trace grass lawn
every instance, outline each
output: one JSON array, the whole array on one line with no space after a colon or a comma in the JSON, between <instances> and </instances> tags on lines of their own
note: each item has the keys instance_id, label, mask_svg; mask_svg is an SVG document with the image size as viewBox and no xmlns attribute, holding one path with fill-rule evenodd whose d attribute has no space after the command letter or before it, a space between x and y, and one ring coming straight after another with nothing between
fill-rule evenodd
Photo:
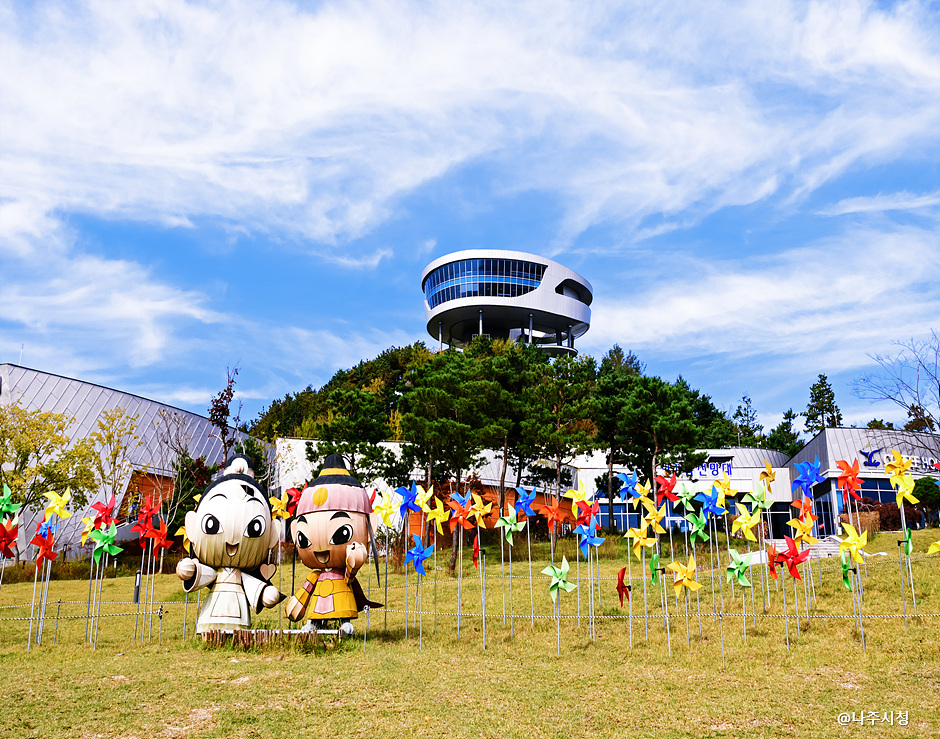
<instances>
[{"instance_id":1,"label":"grass lawn","mask_svg":"<svg viewBox=\"0 0 940 739\"><path fill-rule=\"evenodd\" d=\"M0 586L0 665L5 682L1 736L8 737L363 737L723 737L940 736L940 669L939 616L874 618L901 614L896 535L883 533L866 548L872 555L865 576L865 651L853 619L852 596L843 586L837 560L823 561L822 582L814 561L816 601L807 620L802 583L798 589L802 617L797 637L790 577L780 575L788 594L790 650L786 643L782 593L771 580L766 614L754 625L749 591L745 642L740 590L724 585L724 617L713 616L708 553L698 553L702 634L693 596L688 642L684 600L677 609L670 577L666 577L670 630L667 638L658 589L647 583L649 636L647 641L640 567L633 562L633 620L614 592L618 570L627 563L625 546L615 539L600 548L600 597L593 641L588 616L590 589L583 559L578 591L562 594L561 655L556 655L557 628L541 560L535 562L534 613L530 615L528 563L513 562L514 636L504 612L498 547L486 551L486 643L484 648L479 575L466 556L460 638L456 638L457 579L445 570L438 570L438 616L435 634L433 575L424 581L423 595L416 593L414 571L408 571L408 631L405 637L405 575L390 572L389 609L372 611L364 644L365 617L358 619L356 636L330 648L271 647L253 652L206 647L192 638L196 598L187 605L175 575L157 576L154 601L166 611L162 621L155 617L149 639L134 639L133 578L106 579L97 649L84 642L88 581L51 581L43 643L26 651L31 582ZM914 532L915 593L920 614L940 614L940 556L923 556L938 530ZM909 725L838 723L840 713L907 712ZM758 615L763 613L760 570L752 569ZM257 620L257 626L278 627L277 612L265 611ZM572 580L577 579L573 544L565 542ZM283 569L282 592L290 592L290 564ZM423 618L414 621L415 595L423 602ZM372 598L385 600L372 572ZM187 612L190 638L183 640L183 612ZM297 567L297 585L307 572Z\"/></svg>"}]
</instances>

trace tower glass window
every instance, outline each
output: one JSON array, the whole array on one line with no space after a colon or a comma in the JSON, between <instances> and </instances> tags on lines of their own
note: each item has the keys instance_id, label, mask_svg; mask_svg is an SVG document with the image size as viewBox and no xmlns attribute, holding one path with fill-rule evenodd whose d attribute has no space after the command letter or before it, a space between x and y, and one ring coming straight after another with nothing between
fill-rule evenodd
<instances>
[{"instance_id":1,"label":"tower glass window","mask_svg":"<svg viewBox=\"0 0 940 739\"><path fill-rule=\"evenodd\" d=\"M442 265L426 277L423 287L430 309L452 299L479 296L515 297L523 295L538 287L545 273L546 265L522 260L494 259L469 259Z\"/></svg>"}]
</instances>

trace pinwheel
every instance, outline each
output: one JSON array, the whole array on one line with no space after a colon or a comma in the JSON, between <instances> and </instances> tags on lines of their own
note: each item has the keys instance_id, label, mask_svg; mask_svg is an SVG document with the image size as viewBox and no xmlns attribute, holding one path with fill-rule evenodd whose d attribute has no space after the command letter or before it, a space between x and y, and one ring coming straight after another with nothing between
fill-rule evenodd
<instances>
[{"instance_id":1,"label":"pinwheel","mask_svg":"<svg viewBox=\"0 0 940 739\"><path fill-rule=\"evenodd\" d=\"M621 609L623 606L625 596L629 600L630 598L630 586L625 583L624 579L627 567L623 567L619 572L616 588L620 601Z\"/></svg>"},{"instance_id":2,"label":"pinwheel","mask_svg":"<svg viewBox=\"0 0 940 739\"><path fill-rule=\"evenodd\" d=\"M843 526L847 531L847 536L840 540L839 551L840 555L844 555L847 550L853 560L858 563L863 563L862 553L864 554L863 550L867 543L867 539L868 531L863 531L860 535L850 523L844 523Z\"/></svg>"},{"instance_id":3,"label":"pinwheel","mask_svg":"<svg viewBox=\"0 0 940 739\"><path fill-rule=\"evenodd\" d=\"M713 487L714 491L717 492L717 502L720 507L727 508L726 498L735 498L738 491L731 488L731 479L727 472L725 472L722 480L716 481Z\"/></svg>"},{"instance_id":4,"label":"pinwheel","mask_svg":"<svg viewBox=\"0 0 940 739\"><path fill-rule=\"evenodd\" d=\"M472 553L472 560L474 567L479 568L479 556L480 552L479 541L479 532L475 537L473 542Z\"/></svg>"},{"instance_id":5,"label":"pinwheel","mask_svg":"<svg viewBox=\"0 0 940 739\"><path fill-rule=\"evenodd\" d=\"M579 501L577 504L577 510L576 525L581 525L588 522L593 518L599 515L600 511L599 501L595 501L592 505L585 501Z\"/></svg>"},{"instance_id":6,"label":"pinwheel","mask_svg":"<svg viewBox=\"0 0 940 739\"><path fill-rule=\"evenodd\" d=\"M769 462L765 458L764 463L765 469L759 473L759 481L767 484L768 486L775 481L775 474Z\"/></svg>"},{"instance_id":7,"label":"pinwheel","mask_svg":"<svg viewBox=\"0 0 940 739\"><path fill-rule=\"evenodd\" d=\"M658 585L659 581L659 571L660 555L654 552L651 552L649 566L651 574L651 582L653 586Z\"/></svg>"},{"instance_id":8,"label":"pinwheel","mask_svg":"<svg viewBox=\"0 0 940 739\"><path fill-rule=\"evenodd\" d=\"M65 493L61 495L51 491L42 494L51 502L45 509L45 520L49 520L52 515L56 515L61 519L65 519L73 516L66 508L71 496L70 488L67 488Z\"/></svg>"},{"instance_id":9,"label":"pinwheel","mask_svg":"<svg viewBox=\"0 0 940 739\"><path fill-rule=\"evenodd\" d=\"M517 497L514 505L515 511L517 516L523 513L528 517L536 517L535 511L531 509L531 504L534 500L536 493L536 487L533 487L532 490L527 492L523 486L516 487Z\"/></svg>"},{"instance_id":10,"label":"pinwheel","mask_svg":"<svg viewBox=\"0 0 940 739\"><path fill-rule=\"evenodd\" d=\"M752 492L745 493L743 497L743 502L750 504L757 510L765 510L770 507L771 502L767 500L767 489L764 481L759 481L757 490Z\"/></svg>"},{"instance_id":11,"label":"pinwheel","mask_svg":"<svg viewBox=\"0 0 940 739\"><path fill-rule=\"evenodd\" d=\"M285 491L289 497L289 501L287 505L287 510L290 515L293 516L302 495L302 490L292 486Z\"/></svg>"},{"instance_id":12,"label":"pinwheel","mask_svg":"<svg viewBox=\"0 0 940 739\"><path fill-rule=\"evenodd\" d=\"M819 540L812 535L813 527L813 520L807 517L803 518L791 519L786 524L795 530L796 534L793 538L797 544L804 543L811 546L817 543Z\"/></svg>"},{"instance_id":13,"label":"pinwheel","mask_svg":"<svg viewBox=\"0 0 940 739\"><path fill-rule=\"evenodd\" d=\"M409 511L417 512L421 512L421 508L416 501L417 489L413 481L410 488L402 487L397 488L395 492L402 497L402 501L399 507L399 514L403 520L407 520L406 517Z\"/></svg>"},{"instance_id":14,"label":"pinwheel","mask_svg":"<svg viewBox=\"0 0 940 739\"><path fill-rule=\"evenodd\" d=\"M825 481L825 478L820 475L820 463L817 455L814 462L808 462L798 463L795 465L799 473L792 484L792 489L801 488L807 497L812 497L812 492L813 486L817 483Z\"/></svg>"},{"instance_id":15,"label":"pinwheel","mask_svg":"<svg viewBox=\"0 0 940 739\"><path fill-rule=\"evenodd\" d=\"M573 509L575 508L578 502L586 502L593 496L589 496L583 479L578 479L578 489L570 489L565 493L563 497L571 499Z\"/></svg>"},{"instance_id":16,"label":"pinwheel","mask_svg":"<svg viewBox=\"0 0 940 739\"><path fill-rule=\"evenodd\" d=\"M679 503L683 506L683 510L688 512L694 509L692 504L697 494L694 484L684 481L680 481L676 486L674 490L677 496Z\"/></svg>"},{"instance_id":17,"label":"pinwheel","mask_svg":"<svg viewBox=\"0 0 940 739\"><path fill-rule=\"evenodd\" d=\"M632 550L637 559L641 559L642 548L652 548L656 542L655 538L646 536L647 527L641 528L630 528L625 536L633 539Z\"/></svg>"},{"instance_id":18,"label":"pinwheel","mask_svg":"<svg viewBox=\"0 0 940 739\"><path fill-rule=\"evenodd\" d=\"M486 529L485 517L490 513L493 503L484 503L480 495L474 494L472 495L473 503L470 509L470 515L475 518L476 525L482 528Z\"/></svg>"},{"instance_id":19,"label":"pinwheel","mask_svg":"<svg viewBox=\"0 0 940 739\"><path fill-rule=\"evenodd\" d=\"M813 507L813 501L809 498L801 498L791 503L791 507L797 508L799 512L798 515L798 519L815 521L819 519L812 513Z\"/></svg>"},{"instance_id":20,"label":"pinwheel","mask_svg":"<svg viewBox=\"0 0 940 739\"><path fill-rule=\"evenodd\" d=\"M406 554L405 564L412 563L416 572L422 576L426 576L426 572L424 566L425 561L433 555L434 549L433 545L423 546L420 538L417 534L413 534L414 543L414 547L408 550Z\"/></svg>"},{"instance_id":21,"label":"pinwheel","mask_svg":"<svg viewBox=\"0 0 940 739\"><path fill-rule=\"evenodd\" d=\"M756 542L757 539L752 530L761 520L759 508L755 506L753 511L740 513L732 523L732 534L736 534L739 530L743 530L744 536L747 540Z\"/></svg>"},{"instance_id":22,"label":"pinwheel","mask_svg":"<svg viewBox=\"0 0 940 739\"><path fill-rule=\"evenodd\" d=\"M929 555L940 553L940 540L931 544L930 545L926 553ZM9 554L4 556L10 556Z\"/></svg>"},{"instance_id":23,"label":"pinwheel","mask_svg":"<svg viewBox=\"0 0 940 739\"><path fill-rule=\"evenodd\" d=\"M469 520L472 514L471 510L455 500L447 502L452 511L450 520L452 532L457 524L466 529L474 529L474 524Z\"/></svg>"},{"instance_id":24,"label":"pinwheel","mask_svg":"<svg viewBox=\"0 0 940 739\"><path fill-rule=\"evenodd\" d=\"M643 517L643 520L646 525L652 528L655 533L666 533L666 531L660 523L665 516L666 506L665 505L659 510L653 509Z\"/></svg>"},{"instance_id":25,"label":"pinwheel","mask_svg":"<svg viewBox=\"0 0 940 739\"><path fill-rule=\"evenodd\" d=\"M909 472L912 465L912 459L904 459L897 450L891 448L892 459L885 464L885 472L889 476L892 486L898 486L902 477Z\"/></svg>"},{"instance_id":26,"label":"pinwheel","mask_svg":"<svg viewBox=\"0 0 940 739\"><path fill-rule=\"evenodd\" d=\"M649 498L650 491L650 487L649 483L638 483L634 486L630 501L631 505L637 509L642 502L645 507L653 503Z\"/></svg>"},{"instance_id":27,"label":"pinwheel","mask_svg":"<svg viewBox=\"0 0 940 739\"><path fill-rule=\"evenodd\" d=\"M286 490L280 498L273 496L269 497L269 502L272 508L272 518L288 519L292 516L288 509L290 502L290 497Z\"/></svg>"},{"instance_id":28,"label":"pinwheel","mask_svg":"<svg viewBox=\"0 0 940 739\"><path fill-rule=\"evenodd\" d=\"M380 516L384 525L388 528L392 528L392 522L391 517L396 511L396 506L393 501L393 497L394 493L383 493L381 503L373 508L373 512Z\"/></svg>"},{"instance_id":29,"label":"pinwheel","mask_svg":"<svg viewBox=\"0 0 940 739\"><path fill-rule=\"evenodd\" d=\"M792 577L796 579L802 580L798 567L801 563L805 562L809 555L809 549L800 552L794 540L790 536L785 536L785 540L787 544L787 551L777 553L777 563L786 565Z\"/></svg>"},{"instance_id":30,"label":"pinwheel","mask_svg":"<svg viewBox=\"0 0 940 739\"><path fill-rule=\"evenodd\" d=\"M850 575L852 569L850 560L846 556L844 552L840 553L841 569L844 587L849 590L852 590L851 576Z\"/></svg>"},{"instance_id":31,"label":"pinwheel","mask_svg":"<svg viewBox=\"0 0 940 739\"><path fill-rule=\"evenodd\" d=\"M451 510L445 506L439 498L435 498L436 507L430 506L427 512L427 521L435 524L438 535L443 535L443 523L447 522L451 514Z\"/></svg>"},{"instance_id":32,"label":"pinwheel","mask_svg":"<svg viewBox=\"0 0 940 739\"><path fill-rule=\"evenodd\" d=\"M94 528L98 529L108 526L112 523L117 523L117 519L113 516L116 504L116 499L114 494L112 493L109 499L108 503L101 501L94 503L91 507L97 512L94 521Z\"/></svg>"},{"instance_id":33,"label":"pinwheel","mask_svg":"<svg viewBox=\"0 0 940 739\"><path fill-rule=\"evenodd\" d=\"M726 509L721 506L718 502L719 494L713 485L709 493L704 491L697 495L695 499L703 504L702 513L706 518L711 515L720 516L726 513Z\"/></svg>"},{"instance_id":34,"label":"pinwheel","mask_svg":"<svg viewBox=\"0 0 940 739\"><path fill-rule=\"evenodd\" d=\"M693 546L695 545L697 539L703 543L709 541L709 535L707 529L707 519L705 515L691 512L684 517L691 525L689 532L689 536Z\"/></svg>"},{"instance_id":35,"label":"pinwheel","mask_svg":"<svg viewBox=\"0 0 940 739\"><path fill-rule=\"evenodd\" d=\"M18 524L16 519L7 518L0 523L0 556L7 558L15 556L11 549L12 546L16 546L18 533Z\"/></svg>"},{"instance_id":36,"label":"pinwheel","mask_svg":"<svg viewBox=\"0 0 940 739\"><path fill-rule=\"evenodd\" d=\"M658 485L656 493L656 505L660 507L664 498L672 502L679 502L678 496L673 492L677 482L677 478L674 472L669 480L660 475L654 478Z\"/></svg>"},{"instance_id":37,"label":"pinwheel","mask_svg":"<svg viewBox=\"0 0 940 739\"><path fill-rule=\"evenodd\" d=\"M508 515L499 518L496 527L504 529L504 534L507 542L513 546L513 533L521 532L525 527L525 521L519 521L515 510L512 510Z\"/></svg>"},{"instance_id":38,"label":"pinwheel","mask_svg":"<svg viewBox=\"0 0 940 739\"><path fill-rule=\"evenodd\" d=\"M560 567L551 565L542 570L542 574L552 577L549 587L549 591L553 602L556 602L559 590L562 589L566 592L571 592L576 589L577 585L569 582L567 577L570 567L564 555Z\"/></svg>"},{"instance_id":39,"label":"pinwheel","mask_svg":"<svg viewBox=\"0 0 940 739\"><path fill-rule=\"evenodd\" d=\"M896 502L899 509L902 507L905 500L912 505L918 504L919 500L912 494L914 487L914 481L912 476L908 473L900 476L891 478L893 484L897 478L896 488L897 486Z\"/></svg>"},{"instance_id":40,"label":"pinwheel","mask_svg":"<svg viewBox=\"0 0 940 739\"><path fill-rule=\"evenodd\" d=\"M740 556L736 549L729 549L730 562L726 570L726 581L730 583L734 578L741 587L751 587L751 583L747 577L747 573L749 566L749 562Z\"/></svg>"},{"instance_id":41,"label":"pinwheel","mask_svg":"<svg viewBox=\"0 0 940 739\"><path fill-rule=\"evenodd\" d=\"M635 469L629 476L624 473L617 473L616 476L621 482L621 486L619 492L619 498L623 501L638 495L636 488L638 478Z\"/></svg>"},{"instance_id":42,"label":"pinwheel","mask_svg":"<svg viewBox=\"0 0 940 739\"><path fill-rule=\"evenodd\" d=\"M40 568L41 564L44 560L52 561L58 557L58 553L51 550L54 545L54 526L43 526L41 523L37 528L37 533L29 543L38 548L38 550L35 562L37 570Z\"/></svg>"},{"instance_id":43,"label":"pinwheel","mask_svg":"<svg viewBox=\"0 0 940 739\"><path fill-rule=\"evenodd\" d=\"M12 502L12 492L5 482L3 485L3 493L0 497L0 519L8 516L12 518L17 513L21 506L21 504L16 504Z\"/></svg>"},{"instance_id":44,"label":"pinwheel","mask_svg":"<svg viewBox=\"0 0 940 739\"><path fill-rule=\"evenodd\" d=\"M545 516L547 520L547 525L554 531L557 523L564 522L566 515L558 506L545 505L539 510L539 514Z\"/></svg>"},{"instance_id":45,"label":"pinwheel","mask_svg":"<svg viewBox=\"0 0 940 739\"><path fill-rule=\"evenodd\" d=\"M95 543L93 551L93 556L96 563L100 563L100 558L103 553L112 556L119 554L124 549L114 544L117 530L116 524L112 522L108 528L97 529L91 533L90 537Z\"/></svg>"},{"instance_id":46,"label":"pinwheel","mask_svg":"<svg viewBox=\"0 0 940 739\"><path fill-rule=\"evenodd\" d=\"M433 496L434 490L432 484L426 491L421 485L417 485L417 490L415 498L415 502L423 512L428 513L430 509L429 502Z\"/></svg>"},{"instance_id":47,"label":"pinwheel","mask_svg":"<svg viewBox=\"0 0 940 739\"><path fill-rule=\"evenodd\" d=\"M166 521L161 518L159 526L151 528L144 536L153 540L152 554L153 558L157 559L161 548L169 549L173 543L172 539L168 535L168 529Z\"/></svg>"},{"instance_id":48,"label":"pinwheel","mask_svg":"<svg viewBox=\"0 0 940 739\"><path fill-rule=\"evenodd\" d=\"M187 535L185 526L180 526L175 533L174 536L182 536L183 539L182 544L183 549L187 552L189 552L191 547L191 543Z\"/></svg>"},{"instance_id":49,"label":"pinwheel","mask_svg":"<svg viewBox=\"0 0 940 739\"><path fill-rule=\"evenodd\" d=\"M464 507L467 507L470 501L471 494L469 491L464 495L460 495L458 491L451 494L451 500L455 502Z\"/></svg>"},{"instance_id":50,"label":"pinwheel","mask_svg":"<svg viewBox=\"0 0 940 739\"><path fill-rule=\"evenodd\" d=\"M153 517L159 512L159 506L153 504L149 496L143 498L143 500L138 511L136 524L131 528L131 532L136 532L141 540L153 528L152 521Z\"/></svg>"},{"instance_id":51,"label":"pinwheel","mask_svg":"<svg viewBox=\"0 0 940 739\"><path fill-rule=\"evenodd\" d=\"M587 524L582 524L575 529L575 533L580 536L580 541L579 546L584 557L588 560L589 547L597 547L606 540L600 537L596 536L597 525L595 519L592 517Z\"/></svg>"},{"instance_id":52,"label":"pinwheel","mask_svg":"<svg viewBox=\"0 0 940 739\"><path fill-rule=\"evenodd\" d=\"M767 548L768 554L767 563L770 576L776 580L778 579L777 564L777 558L778 554L776 549L773 544L768 544Z\"/></svg>"},{"instance_id":53,"label":"pinwheel","mask_svg":"<svg viewBox=\"0 0 940 739\"><path fill-rule=\"evenodd\" d=\"M906 556L910 557L913 549L912 540L912 534L911 529L907 528L904 532L903 548Z\"/></svg>"},{"instance_id":54,"label":"pinwheel","mask_svg":"<svg viewBox=\"0 0 940 739\"><path fill-rule=\"evenodd\" d=\"M696 572L696 565L694 556L690 556L686 565L676 561L670 563L666 568L675 572L674 579L674 587L675 595L678 599L683 587L693 592L701 588L701 584L695 580Z\"/></svg>"},{"instance_id":55,"label":"pinwheel","mask_svg":"<svg viewBox=\"0 0 940 739\"><path fill-rule=\"evenodd\" d=\"M851 465L845 460L837 460L837 464L841 471L841 473L838 478L838 486L843 492L844 507L848 507L848 496L851 495L856 500L860 500L860 496L855 492L861 489L862 483L859 477L860 471L859 462L856 456Z\"/></svg>"}]
</instances>

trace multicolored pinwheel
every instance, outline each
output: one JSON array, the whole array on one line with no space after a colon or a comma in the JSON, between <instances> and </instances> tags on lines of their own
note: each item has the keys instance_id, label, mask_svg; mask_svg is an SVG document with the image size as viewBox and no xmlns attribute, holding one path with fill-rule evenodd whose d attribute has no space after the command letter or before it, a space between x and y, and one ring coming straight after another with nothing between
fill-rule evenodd
<instances>
[{"instance_id":1,"label":"multicolored pinwheel","mask_svg":"<svg viewBox=\"0 0 940 739\"><path fill-rule=\"evenodd\" d=\"M785 536L785 540L787 544L787 550L777 554L777 563L786 565L792 577L796 579L802 580L798 565L806 561L809 556L810 551L807 549L800 552L795 541L790 536Z\"/></svg>"},{"instance_id":2,"label":"multicolored pinwheel","mask_svg":"<svg viewBox=\"0 0 940 739\"><path fill-rule=\"evenodd\" d=\"M616 588L620 601L621 608L623 607L624 597L630 600L630 586L625 583L625 574L628 568L624 567L619 571Z\"/></svg>"},{"instance_id":3,"label":"multicolored pinwheel","mask_svg":"<svg viewBox=\"0 0 940 739\"><path fill-rule=\"evenodd\" d=\"M518 520L515 508L510 513L505 516L499 518L497 522L496 527L504 529L504 534L507 542L513 546L513 533L521 532L525 527L526 522Z\"/></svg>"},{"instance_id":4,"label":"multicolored pinwheel","mask_svg":"<svg viewBox=\"0 0 940 739\"><path fill-rule=\"evenodd\" d=\"M542 570L542 574L552 577L549 587L551 597L554 603L557 598L559 589L563 589L567 592L571 592L576 589L577 585L568 581L567 577L570 567L564 555L562 561L560 568L551 565Z\"/></svg>"},{"instance_id":5,"label":"multicolored pinwheel","mask_svg":"<svg viewBox=\"0 0 940 739\"><path fill-rule=\"evenodd\" d=\"M842 526L847 530L847 534L845 538L840 540L839 552L842 556L847 550L854 562L861 563L865 562L862 557L863 550L867 543L867 530L859 534L851 524L843 522Z\"/></svg>"},{"instance_id":6,"label":"multicolored pinwheel","mask_svg":"<svg viewBox=\"0 0 940 739\"><path fill-rule=\"evenodd\" d=\"M97 529L91 533L90 537L95 543L93 551L93 556L96 563L100 563L100 558L103 553L112 556L119 554L124 549L114 544L116 533L116 525L113 521L108 528Z\"/></svg>"},{"instance_id":7,"label":"multicolored pinwheel","mask_svg":"<svg viewBox=\"0 0 940 739\"><path fill-rule=\"evenodd\" d=\"M812 497L813 486L820 482L824 482L825 478L820 473L820 463L817 455L814 462L808 462L798 463L795 465L799 473L792 483L792 489L802 489L804 493L807 497Z\"/></svg>"},{"instance_id":8,"label":"multicolored pinwheel","mask_svg":"<svg viewBox=\"0 0 940 739\"><path fill-rule=\"evenodd\" d=\"M94 522L94 528L98 529L109 526L112 523L117 523L117 519L113 516L116 504L116 496L112 493L107 503L100 501L92 504L91 508L96 511Z\"/></svg>"},{"instance_id":9,"label":"multicolored pinwheel","mask_svg":"<svg viewBox=\"0 0 940 739\"><path fill-rule=\"evenodd\" d=\"M858 458L856 457L851 465L845 460L837 460L836 464L840 468L841 472L838 478L838 486L843 492L844 507L848 508L848 496L851 495L856 500L860 500L860 497L856 491L860 490L862 486L862 482L859 478L860 470Z\"/></svg>"},{"instance_id":10,"label":"multicolored pinwheel","mask_svg":"<svg viewBox=\"0 0 940 739\"><path fill-rule=\"evenodd\" d=\"M531 491L527 491L523 486L516 487L517 497L514 506L517 516L524 513L526 517L536 517L536 512L532 510L531 505L535 498L537 487L533 487Z\"/></svg>"},{"instance_id":11,"label":"multicolored pinwheel","mask_svg":"<svg viewBox=\"0 0 940 739\"><path fill-rule=\"evenodd\" d=\"M49 521L52 515L56 515L61 519L70 518L73 514L69 512L66 507L71 497L70 488L67 488L65 493L60 495L52 491L41 494L51 502L45 509L45 520Z\"/></svg>"},{"instance_id":12,"label":"multicolored pinwheel","mask_svg":"<svg viewBox=\"0 0 940 739\"><path fill-rule=\"evenodd\" d=\"M739 530L743 530L744 536L747 540L756 542L757 539L752 529L761 522L760 510L756 505L752 512L749 512L740 505L737 507L744 510L735 519L732 523L732 534L736 534Z\"/></svg>"},{"instance_id":13,"label":"multicolored pinwheel","mask_svg":"<svg viewBox=\"0 0 940 739\"><path fill-rule=\"evenodd\" d=\"M438 535L443 535L443 524L447 522L451 515L451 511L449 507L445 507L443 503L439 498L435 498L436 507L431 505L426 513L428 523L435 523Z\"/></svg>"},{"instance_id":14,"label":"multicolored pinwheel","mask_svg":"<svg viewBox=\"0 0 940 739\"><path fill-rule=\"evenodd\" d=\"M641 503L646 507L653 504L649 497L650 493L650 487L649 483L643 483L637 482L634 487L631 495L630 502L634 509L638 508Z\"/></svg>"},{"instance_id":15,"label":"multicolored pinwheel","mask_svg":"<svg viewBox=\"0 0 940 739\"><path fill-rule=\"evenodd\" d=\"M674 579L674 587L675 595L678 599L683 587L693 592L701 588L701 584L695 580L696 572L696 565L694 556L690 556L686 565L676 561L670 563L666 568L675 572Z\"/></svg>"},{"instance_id":16,"label":"multicolored pinwheel","mask_svg":"<svg viewBox=\"0 0 940 739\"><path fill-rule=\"evenodd\" d=\"M17 546L18 526L17 519L7 518L0 523L0 556L6 558L15 556L10 547Z\"/></svg>"},{"instance_id":17,"label":"multicolored pinwheel","mask_svg":"<svg viewBox=\"0 0 940 739\"><path fill-rule=\"evenodd\" d=\"M749 568L749 562L740 556L736 549L728 549L730 560L729 566L726 569L726 581L730 583L734 578L741 587L751 587L751 583L747 577L747 573Z\"/></svg>"},{"instance_id":18,"label":"multicolored pinwheel","mask_svg":"<svg viewBox=\"0 0 940 739\"><path fill-rule=\"evenodd\" d=\"M424 562L434 554L434 546L430 544L427 548L422 545L420 537L416 534L413 534L414 543L414 547L408 550L406 554L405 564L412 563L416 572L424 577L427 574L424 568Z\"/></svg>"}]
</instances>

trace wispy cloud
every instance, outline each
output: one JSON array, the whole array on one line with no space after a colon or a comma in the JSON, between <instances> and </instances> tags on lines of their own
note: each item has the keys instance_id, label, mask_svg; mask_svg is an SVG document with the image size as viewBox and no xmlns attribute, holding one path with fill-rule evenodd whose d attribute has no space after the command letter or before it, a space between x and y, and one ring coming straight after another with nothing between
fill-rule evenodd
<instances>
[{"instance_id":1,"label":"wispy cloud","mask_svg":"<svg viewBox=\"0 0 940 739\"><path fill-rule=\"evenodd\" d=\"M907 192L903 192L867 197L846 198L828 207L818 210L816 214L828 216L837 216L858 213L879 213L889 211L926 211L940 206L940 191L935 191L924 195L918 195Z\"/></svg>"}]
</instances>

